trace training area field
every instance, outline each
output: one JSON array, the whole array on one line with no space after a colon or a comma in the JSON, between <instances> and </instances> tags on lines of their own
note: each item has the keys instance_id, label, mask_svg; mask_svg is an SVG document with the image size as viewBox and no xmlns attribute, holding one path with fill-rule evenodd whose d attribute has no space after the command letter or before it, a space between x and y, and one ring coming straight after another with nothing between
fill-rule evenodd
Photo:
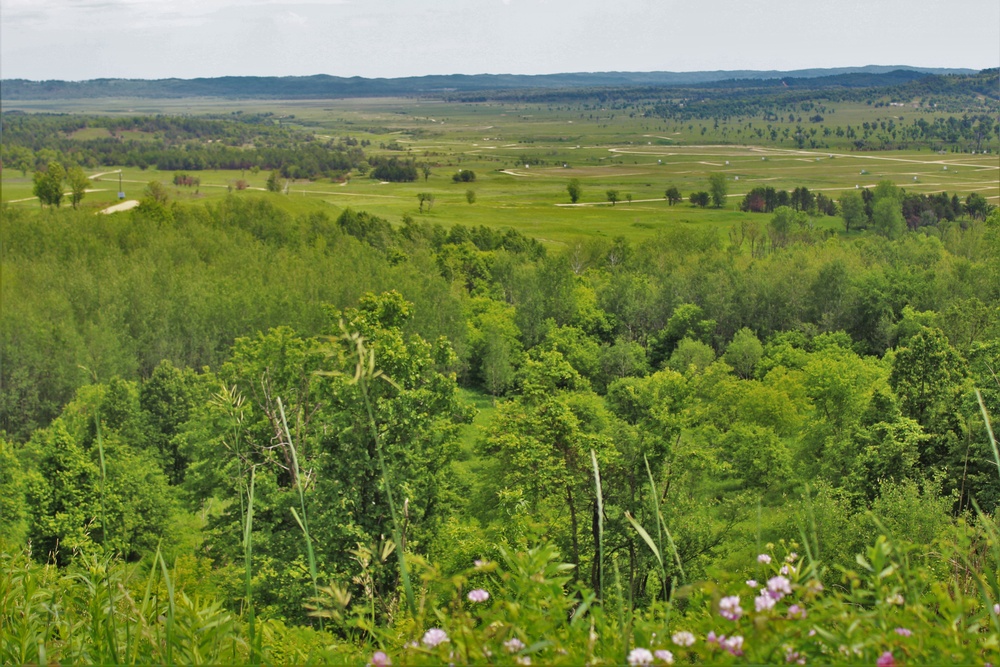
<instances>
[{"instance_id":1,"label":"training area field","mask_svg":"<svg viewBox=\"0 0 1000 667\"><path fill-rule=\"evenodd\" d=\"M399 224L404 215L443 224L509 226L547 242L562 243L579 236L646 238L667 227L681 225L712 226L724 229L750 215L737 210L744 193L757 185L789 190L802 186L837 200L845 190L871 187L885 178L913 193L983 194L991 204L1000 204L1000 159L997 154L942 153L928 150L857 152L832 140L828 147L807 149L775 142L733 142L737 127L748 132L760 119L734 120L716 125L709 121L680 123L630 114L627 110L587 109L577 106L442 102L394 99L240 102L229 100L100 100L59 103L17 103L22 110L129 115L154 113L185 114L271 112L279 122L312 132L320 139L349 136L370 142L364 154L409 158L431 167L430 175L409 183L383 183L354 172L342 181L282 181L287 193L266 193L267 171L198 171L199 187L173 187L173 172L125 168L120 175L126 199L139 198L148 181L161 181L177 201L211 200L227 196L267 197L294 213L323 210L335 215L347 207L364 210ZM826 112L825 125L852 124L902 117L911 111L843 104ZM116 204L119 181L118 168L89 169L93 184L82 205L97 210ZM5 168L2 177L2 200L12 206L38 206L32 195L31 175ZM706 190L711 173L724 173L728 187L727 205L723 209L697 208L686 201L689 193ZM663 195L668 187L677 186L686 200L670 207ZM566 185L578 178L582 193L579 203L571 205ZM460 169L475 171L475 182L453 183L452 176ZM816 226L843 229L838 217L818 217ZM433 194L433 205L420 211L419 193ZM618 190L618 203L608 202L607 190ZM776 129L795 124L787 120L773 123Z\"/></svg>"}]
</instances>

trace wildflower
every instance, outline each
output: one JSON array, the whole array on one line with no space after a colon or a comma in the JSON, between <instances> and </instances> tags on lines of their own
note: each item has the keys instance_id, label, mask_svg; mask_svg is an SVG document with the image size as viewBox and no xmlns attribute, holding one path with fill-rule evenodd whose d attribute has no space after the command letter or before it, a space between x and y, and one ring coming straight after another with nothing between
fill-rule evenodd
<instances>
[{"instance_id":1,"label":"wildflower","mask_svg":"<svg viewBox=\"0 0 1000 667\"><path fill-rule=\"evenodd\" d=\"M433 648L450 640L444 630L437 628L431 628L423 635L422 642L427 648Z\"/></svg>"},{"instance_id":2,"label":"wildflower","mask_svg":"<svg viewBox=\"0 0 1000 667\"><path fill-rule=\"evenodd\" d=\"M794 663L800 665L804 665L806 662L805 657L798 652L794 650L790 647L786 647L785 658L786 663Z\"/></svg>"},{"instance_id":3,"label":"wildflower","mask_svg":"<svg viewBox=\"0 0 1000 667\"><path fill-rule=\"evenodd\" d=\"M717 637L714 631L710 631L706 636L706 641L709 643L715 643L719 641L720 637ZM724 634L721 639L725 638Z\"/></svg>"},{"instance_id":4,"label":"wildflower","mask_svg":"<svg viewBox=\"0 0 1000 667\"><path fill-rule=\"evenodd\" d=\"M760 554L756 557L758 562L763 564L767 564L771 563L771 556L767 554Z\"/></svg>"},{"instance_id":5,"label":"wildflower","mask_svg":"<svg viewBox=\"0 0 1000 667\"><path fill-rule=\"evenodd\" d=\"M786 556L785 561L788 563L794 563L798 558L798 554L795 552L791 552Z\"/></svg>"},{"instance_id":6,"label":"wildflower","mask_svg":"<svg viewBox=\"0 0 1000 667\"><path fill-rule=\"evenodd\" d=\"M654 652L654 657L658 660L668 665L672 665L674 662L674 657L671 651L662 649Z\"/></svg>"},{"instance_id":7,"label":"wildflower","mask_svg":"<svg viewBox=\"0 0 1000 667\"><path fill-rule=\"evenodd\" d=\"M376 651L372 656L369 663L370 667L388 667L392 664L390 659L387 654L382 651Z\"/></svg>"},{"instance_id":8,"label":"wildflower","mask_svg":"<svg viewBox=\"0 0 1000 667\"><path fill-rule=\"evenodd\" d=\"M695 637L690 631L680 631L673 634L672 640L677 646L688 647L695 643Z\"/></svg>"},{"instance_id":9,"label":"wildflower","mask_svg":"<svg viewBox=\"0 0 1000 667\"><path fill-rule=\"evenodd\" d=\"M491 564L490 560L482 559L475 559L474 562L474 566L481 569Z\"/></svg>"},{"instance_id":10,"label":"wildflower","mask_svg":"<svg viewBox=\"0 0 1000 667\"><path fill-rule=\"evenodd\" d=\"M776 605L776 599L766 593L764 590L759 596L755 598L755 608L758 613L770 610Z\"/></svg>"},{"instance_id":11,"label":"wildflower","mask_svg":"<svg viewBox=\"0 0 1000 667\"><path fill-rule=\"evenodd\" d=\"M515 663L526 667L531 665L531 658L528 656L519 656L515 659Z\"/></svg>"},{"instance_id":12,"label":"wildflower","mask_svg":"<svg viewBox=\"0 0 1000 667\"><path fill-rule=\"evenodd\" d=\"M993 610L994 614L999 615L1000 615L1000 603L993 605Z\"/></svg>"},{"instance_id":13,"label":"wildflower","mask_svg":"<svg viewBox=\"0 0 1000 667\"><path fill-rule=\"evenodd\" d=\"M877 659L876 663L877 667L894 667L896 663L892 653L888 651L886 651Z\"/></svg>"},{"instance_id":14,"label":"wildflower","mask_svg":"<svg viewBox=\"0 0 1000 667\"><path fill-rule=\"evenodd\" d=\"M818 594L824 590L822 583L818 580L812 578L806 585L809 591L815 594Z\"/></svg>"},{"instance_id":15,"label":"wildflower","mask_svg":"<svg viewBox=\"0 0 1000 667\"><path fill-rule=\"evenodd\" d=\"M738 620L742 615L743 611L740 606L740 600L739 596L728 596L721 599L719 603L720 615L729 620L734 621Z\"/></svg>"},{"instance_id":16,"label":"wildflower","mask_svg":"<svg viewBox=\"0 0 1000 667\"><path fill-rule=\"evenodd\" d=\"M521 640L516 637L513 637L503 643L504 648L510 653L515 653L520 651L525 648L525 644Z\"/></svg>"},{"instance_id":17,"label":"wildflower","mask_svg":"<svg viewBox=\"0 0 1000 667\"><path fill-rule=\"evenodd\" d=\"M488 600L490 596L486 590L482 589L474 589L468 593L467 597L470 601L475 603L484 602Z\"/></svg>"},{"instance_id":18,"label":"wildflower","mask_svg":"<svg viewBox=\"0 0 1000 667\"><path fill-rule=\"evenodd\" d=\"M904 603L904 599L902 595L898 593L889 596L884 600L888 604L902 606Z\"/></svg>"},{"instance_id":19,"label":"wildflower","mask_svg":"<svg viewBox=\"0 0 1000 667\"><path fill-rule=\"evenodd\" d=\"M776 599L780 599L785 595L791 593L790 582L786 577L778 575L768 580L767 585L768 593Z\"/></svg>"},{"instance_id":20,"label":"wildflower","mask_svg":"<svg viewBox=\"0 0 1000 667\"><path fill-rule=\"evenodd\" d=\"M747 586L751 588L755 588L759 585L757 581L753 579L750 579L745 582Z\"/></svg>"},{"instance_id":21,"label":"wildflower","mask_svg":"<svg viewBox=\"0 0 1000 667\"><path fill-rule=\"evenodd\" d=\"M632 667L644 667L652 664L654 657L650 651L644 648L634 648L629 654L627 658L628 664Z\"/></svg>"},{"instance_id":22,"label":"wildflower","mask_svg":"<svg viewBox=\"0 0 1000 667\"><path fill-rule=\"evenodd\" d=\"M795 571L793 566L786 564L780 568L779 573L782 575L787 575Z\"/></svg>"},{"instance_id":23,"label":"wildflower","mask_svg":"<svg viewBox=\"0 0 1000 667\"><path fill-rule=\"evenodd\" d=\"M806 612L805 608L797 604L794 604L789 607L788 612L788 618L799 618L803 619L806 618Z\"/></svg>"},{"instance_id":24,"label":"wildflower","mask_svg":"<svg viewBox=\"0 0 1000 667\"><path fill-rule=\"evenodd\" d=\"M720 639L720 646L735 656L743 655L742 647L743 643L743 637L738 635Z\"/></svg>"},{"instance_id":25,"label":"wildflower","mask_svg":"<svg viewBox=\"0 0 1000 667\"><path fill-rule=\"evenodd\" d=\"M415 640L413 641L407 642L404 646L404 648L409 649L414 649L419 648L419 644Z\"/></svg>"},{"instance_id":26,"label":"wildflower","mask_svg":"<svg viewBox=\"0 0 1000 667\"><path fill-rule=\"evenodd\" d=\"M904 637L909 637L912 635L912 631L906 628L898 627L894 629L897 634Z\"/></svg>"}]
</instances>

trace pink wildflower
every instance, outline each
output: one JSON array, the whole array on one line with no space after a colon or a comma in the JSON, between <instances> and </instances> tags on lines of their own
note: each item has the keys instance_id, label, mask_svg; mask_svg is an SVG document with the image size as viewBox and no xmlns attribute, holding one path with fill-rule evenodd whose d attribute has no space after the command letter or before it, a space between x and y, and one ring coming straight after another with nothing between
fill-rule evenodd
<instances>
[{"instance_id":1,"label":"pink wildflower","mask_svg":"<svg viewBox=\"0 0 1000 667\"><path fill-rule=\"evenodd\" d=\"M780 599L785 595L791 593L790 582L786 577L778 575L768 580L767 587L769 594L776 599Z\"/></svg>"},{"instance_id":2,"label":"pink wildflower","mask_svg":"<svg viewBox=\"0 0 1000 667\"><path fill-rule=\"evenodd\" d=\"M743 611L740 605L740 600L739 596L728 596L721 599L719 603L719 610L720 615L729 620L734 621L738 620L742 615Z\"/></svg>"},{"instance_id":3,"label":"pink wildflower","mask_svg":"<svg viewBox=\"0 0 1000 667\"><path fill-rule=\"evenodd\" d=\"M806 664L805 657L798 652L790 648L786 648L785 659L786 663L794 663L800 665Z\"/></svg>"},{"instance_id":4,"label":"pink wildflower","mask_svg":"<svg viewBox=\"0 0 1000 667\"><path fill-rule=\"evenodd\" d=\"M769 595L765 592L754 599L755 609L758 613L770 610L776 605L776 599Z\"/></svg>"},{"instance_id":5,"label":"pink wildflower","mask_svg":"<svg viewBox=\"0 0 1000 667\"><path fill-rule=\"evenodd\" d=\"M695 643L695 637L690 631L678 631L672 635L672 640L677 646L688 647Z\"/></svg>"},{"instance_id":6,"label":"pink wildflower","mask_svg":"<svg viewBox=\"0 0 1000 667\"><path fill-rule=\"evenodd\" d=\"M904 599L902 595L898 593L886 597L885 602L888 604L900 606L904 605Z\"/></svg>"},{"instance_id":7,"label":"pink wildflower","mask_svg":"<svg viewBox=\"0 0 1000 667\"><path fill-rule=\"evenodd\" d=\"M797 560L798 556L799 555L795 552L791 552L786 556L785 561L788 563L793 563Z\"/></svg>"},{"instance_id":8,"label":"pink wildflower","mask_svg":"<svg viewBox=\"0 0 1000 667\"><path fill-rule=\"evenodd\" d=\"M894 667L896 664L894 657L892 653L888 651L886 651L877 659L876 663L877 667Z\"/></svg>"},{"instance_id":9,"label":"pink wildflower","mask_svg":"<svg viewBox=\"0 0 1000 667\"><path fill-rule=\"evenodd\" d=\"M994 614L1000 615L1000 603L993 605L993 610Z\"/></svg>"},{"instance_id":10,"label":"pink wildflower","mask_svg":"<svg viewBox=\"0 0 1000 667\"><path fill-rule=\"evenodd\" d=\"M515 663L524 667L527 667L531 665L531 658L528 656L519 656L515 658Z\"/></svg>"},{"instance_id":11,"label":"pink wildflower","mask_svg":"<svg viewBox=\"0 0 1000 667\"><path fill-rule=\"evenodd\" d=\"M743 643L743 637L738 635L720 639L720 646L735 656L743 655L742 647Z\"/></svg>"},{"instance_id":12,"label":"pink wildflower","mask_svg":"<svg viewBox=\"0 0 1000 667\"><path fill-rule=\"evenodd\" d=\"M806 618L806 612L805 608L797 604L794 604L789 607L788 612L788 618L798 618L802 619Z\"/></svg>"},{"instance_id":13,"label":"pink wildflower","mask_svg":"<svg viewBox=\"0 0 1000 667\"><path fill-rule=\"evenodd\" d=\"M674 657L671 651L662 649L654 652L654 657L658 660L668 665L672 665L674 662Z\"/></svg>"},{"instance_id":14,"label":"pink wildflower","mask_svg":"<svg viewBox=\"0 0 1000 667\"><path fill-rule=\"evenodd\" d=\"M482 589L474 589L468 593L467 597L470 601L475 603L484 602L488 600L490 596L486 590Z\"/></svg>"},{"instance_id":15,"label":"pink wildflower","mask_svg":"<svg viewBox=\"0 0 1000 667\"><path fill-rule=\"evenodd\" d=\"M376 651L372 656L369 663L370 667L388 667L392 664L390 659L387 654L382 651Z\"/></svg>"},{"instance_id":16,"label":"pink wildflower","mask_svg":"<svg viewBox=\"0 0 1000 667\"><path fill-rule=\"evenodd\" d=\"M520 651L525 648L525 644L521 640L516 637L513 637L503 643L504 648L510 653L515 653Z\"/></svg>"},{"instance_id":17,"label":"pink wildflower","mask_svg":"<svg viewBox=\"0 0 1000 667\"><path fill-rule=\"evenodd\" d=\"M634 648L629 654L627 658L628 664L632 667L645 667L652 664L654 657L652 652L644 648Z\"/></svg>"},{"instance_id":18,"label":"pink wildflower","mask_svg":"<svg viewBox=\"0 0 1000 667\"><path fill-rule=\"evenodd\" d=\"M437 628L431 628L423 634L422 643L429 648L433 648L450 640L444 630Z\"/></svg>"},{"instance_id":19,"label":"pink wildflower","mask_svg":"<svg viewBox=\"0 0 1000 667\"><path fill-rule=\"evenodd\" d=\"M911 630L906 628L898 627L894 629L897 634L904 637L909 637L913 634Z\"/></svg>"},{"instance_id":20,"label":"pink wildflower","mask_svg":"<svg viewBox=\"0 0 1000 667\"><path fill-rule=\"evenodd\" d=\"M771 563L771 556L767 554L760 554L756 557L758 562L763 564L767 564Z\"/></svg>"},{"instance_id":21,"label":"pink wildflower","mask_svg":"<svg viewBox=\"0 0 1000 667\"><path fill-rule=\"evenodd\" d=\"M759 585L757 581L753 579L750 579L745 582L747 586L751 588L755 588Z\"/></svg>"}]
</instances>

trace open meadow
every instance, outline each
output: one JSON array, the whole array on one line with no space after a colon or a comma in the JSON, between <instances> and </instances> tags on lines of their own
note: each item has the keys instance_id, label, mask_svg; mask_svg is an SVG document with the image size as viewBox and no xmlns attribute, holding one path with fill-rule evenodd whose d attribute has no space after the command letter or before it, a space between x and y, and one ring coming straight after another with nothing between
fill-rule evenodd
<instances>
[{"instance_id":1,"label":"open meadow","mask_svg":"<svg viewBox=\"0 0 1000 667\"><path fill-rule=\"evenodd\" d=\"M694 121L684 124L639 117L624 110L583 110L576 106L442 102L400 99L243 102L228 100L108 100L14 105L24 110L125 115L140 113L197 114L231 112L275 114L277 121L312 133L320 140L347 136L371 142L365 154L410 159L430 166L430 174L408 183L379 182L355 171L342 179L292 180L281 183L285 194L264 193L268 172L201 170L199 187L169 187L177 201L214 200L233 192L241 180L246 188L238 196L265 196L291 212L325 210L336 216L346 207L367 211L397 223L406 215L451 227L456 224L510 227L548 243L562 244L573 238L592 236L646 238L667 227L710 226L726 229L747 216L737 209L745 193L758 185L790 190L800 186L835 199L849 189L869 188L886 179L912 193L982 194L992 204L1000 203L1000 164L997 153L961 154L923 150L862 152L843 145L814 149L783 146L781 141L756 144L734 134L729 123ZM845 103L825 116L825 126L874 123L904 111ZM89 209L103 208L116 202L118 182L117 168L89 169L92 185L82 204ZM2 201L21 207L36 206L29 177L7 168L2 174ZM695 207L686 200L690 193L705 190L711 173L724 173L728 188L727 205L721 209ZM125 167L120 175L127 198L137 198L150 180L170 185L175 173ZM572 206L566 188L571 179L580 180L581 200ZM663 194L673 185L686 199L670 207ZM838 217L820 217L814 223L821 228L842 229ZM458 170L473 170L475 182L452 182ZM99 137L100 127L78 131L82 138ZM434 196L431 206L420 206L420 192ZM612 207L606 191L618 190L620 200ZM786 119L772 123L779 130L797 124Z\"/></svg>"}]
</instances>

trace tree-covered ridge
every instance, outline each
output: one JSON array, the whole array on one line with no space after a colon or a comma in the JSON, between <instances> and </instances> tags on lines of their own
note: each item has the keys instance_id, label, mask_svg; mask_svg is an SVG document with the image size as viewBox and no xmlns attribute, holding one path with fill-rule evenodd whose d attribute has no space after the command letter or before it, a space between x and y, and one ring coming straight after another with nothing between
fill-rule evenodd
<instances>
[{"instance_id":1,"label":"tree-covered ridge","mask_svg":"<svg viewBox=\"0 0 1000 667\"><path fill-rule=\"evenodd\" d=\"M57 628L68 610L88 618L99 639L41 644L64 660L171 661L165 650L189 651L202 627L201 655L229 661L371 661L377 647L398 664L489 661L491 656L643 664L645 648L703 661L844 658L981 659L998 636L991 542L1000 481L983 414L1000 414L1000 218L977 219L962 209L927 226L906 227L903 192L886 182L873 191L871 231L849 238L815 231L804 212L778 206L757 232L675 229L644 243L598 239L554 250L511 230L390 221L362 211L292 217L257 197L196 206L147 202L132 213L96 218L71 211L0 211L4 231L0 475L0 548L31 552L5 557L4 591L31 613L0 615L0 634ZM119 616L79 603L69 576L97 584ZM6 661L42 661L35 643L0 642ZM32 590L65 591L65 601L48 613ZM410 605L402 572L408 572L419 604Z\"/></svg>"},{"instance_id":2,"label":"tree-covered ridge","mask_svg":"<svg viewBox=\"0 0 1000 667\"><path fill-rule=\"evenodd\" d=\"M322 98L432 94L453 91L479 91L523 89L580 88L595 86L639 86L716 85L720 82L748 80L759 86L764 81L786 79L824 82L828 79L840 85L850 85L852 78L863 77L868 85L886 85L891 82L935 75L972 75L973 70L963 69L870 66L783 71L639 72L571 73L542 75L465 75L459 74L383 79L349 78L327 75L275 77L229 77L149 80L121 79L100 79L78 82L11 79L3 81L7 99L34 99L112 97L168 97L202 96L233 98Z\"/></svg>"},{"instance_id":3,"label":"tree-covered ridge","mask_svg":"<svg viewBox=\"0 0 1000 667\"><path fill-rule=\"evenodd\" d=\"M138 116L121 118L101 116L23 114L8 112L0 116L3 127L2 161L5 166L23 171L42 169L50 162L82 165L89 168L127 166L165 170L256 169L274 170L289 178L336 178L365 162L364 153L357 139L346 137L319 140L314 134L291 127L273 114L234 114L223 116Z\"/></svg>"}]
</instances>

